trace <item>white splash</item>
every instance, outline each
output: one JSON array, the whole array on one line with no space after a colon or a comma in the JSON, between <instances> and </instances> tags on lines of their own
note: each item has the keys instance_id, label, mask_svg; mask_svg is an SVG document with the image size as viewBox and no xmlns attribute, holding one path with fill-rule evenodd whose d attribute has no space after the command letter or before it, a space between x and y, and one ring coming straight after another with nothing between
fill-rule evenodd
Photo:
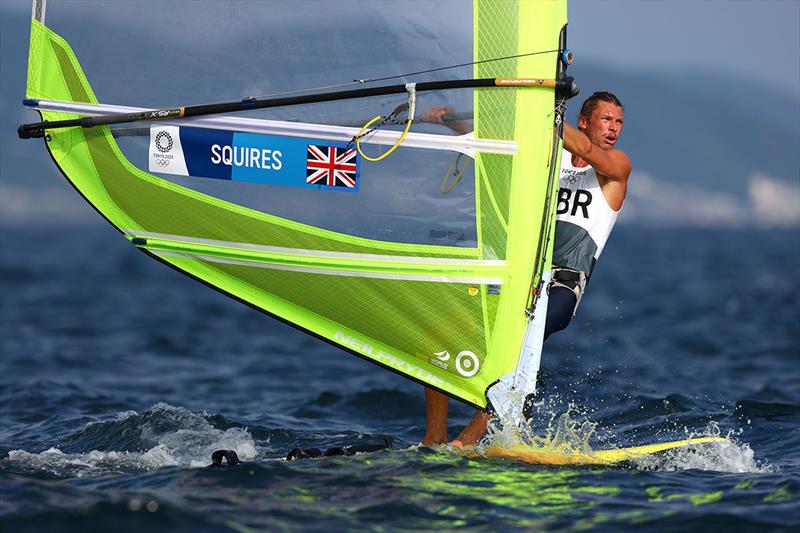
<instances>
[{"instance_id":1,"label":"white splash","mask_svg":"<svg viewBox=\"0 0 800 533\"><path fill-rule=\"evenodd\" d=\"M158 444L144 451L102 451L94 450L83 453L66 453L54 447L39 453L33 453L23 450L11 450L3 461L7 469L43 471L60 477L91 477L123 472L148 471L167 466L202 467L209 465L211 453L218 449L232 449L243 460L252 460L257 454L254 440L246 428L230 428L224 431L213 427L202 414L193 413L185 409L159 403L141 415L132 411L128 411L105 423L119 422L142 415L139 429L143 437ZM156 422L163 422L166 418L173 422L171 429L159 430L152 424L143 420L147 418L156 418ZM87 426L95 426L105 422L90 422ZM175 421L179 427L174 429Z\"/></svg>"},{"instance_id":2,"label":"white splash","mask_svg":"<svg viewBox=\"0 0 800 533\"><path fill-rule=\"evenodd\" d=\"M521 425L511 424L493 424L486 436L482 439L477 448L478 453L493 445L510 448L520 444L570 454L577 453L591 455L595 452L590 445L590 440L594 440L599 425L571 405L563 412L550 411L546 428L542 434L536 434L530 424ZM699 470L732 473L768 473L777 471L777 467L755 459L755 453L747 443L738 443L732 430L725 437L727 441L713 442L684 447L632 460L628 464L639 470L656 471L670 471ZM693 433L687 430L684 438L721 437L721 432L717 422L710 422L702 431ZM677 440L673 438L661 439L654 437L652 441L627 444L629 446L653 444L661 440ZM613 438L603 438L602 449L614 449Z\"/></svg>"},{"instance_id":3,"label":"white splash","mask_svg":"<svg viewBox=\"0 0 800 533\"><path fill-rule=\"evenodd\" d=\"M729 432L725 437L727 441L710 443L671 450L660 454L642 458L634 461L635 466L641 470L673 471L692 470L699 470L732 473L771 473L779 470L775 466L765 462L760 462L755 459L755 453L747 443L740 443L736 441L734 432ZM721 437L721 432L717 422L710 422L701 433L689 433L686 438L707 437Z\"/></svg>"}]
</instances>

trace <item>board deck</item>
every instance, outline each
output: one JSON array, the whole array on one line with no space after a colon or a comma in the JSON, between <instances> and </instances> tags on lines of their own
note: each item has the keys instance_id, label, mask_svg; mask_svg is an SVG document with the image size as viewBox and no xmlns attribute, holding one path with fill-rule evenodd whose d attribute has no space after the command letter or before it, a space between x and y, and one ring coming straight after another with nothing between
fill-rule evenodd
<instances>
[{"instance_id":1,"label":"board deck","mask_svg":"<svg viewBox=\"0 0 800 533\"><path fill-rule=\"evenodd\" d=\"M481 453L480 457L505 458L532 464L553 465L612 465L638 459L665 451L694 446L700 444L730 442L727 438L716 437L703 437L632 447L606 450L593 451L589 454L580 452L566 452L556 449L535 447L527 445L518 445L511 448L504 448L496 445L488 448ZM476 457L480 456L472 452L469 456Z\"/></svg>"}]
</instances>

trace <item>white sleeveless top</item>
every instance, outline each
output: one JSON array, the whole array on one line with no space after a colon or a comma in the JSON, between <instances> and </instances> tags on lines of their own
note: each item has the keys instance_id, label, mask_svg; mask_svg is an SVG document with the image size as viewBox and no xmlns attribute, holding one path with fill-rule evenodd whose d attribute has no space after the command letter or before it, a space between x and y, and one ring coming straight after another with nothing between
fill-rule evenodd
<instances>
[{"instance_id":1,"label":"white sleeveless top","mask_svg":"<svg viewBox=\"0 0 800 533\"><path fill-rule=\"evenodd\" d=\"M558 266L567 267L590 274L595 262L600 256L617 219L619 211L614 211L609 205L602 191L595 171L591 166L579 167L572 166L572 154L564 149L562 156L558 196L553 263Z\"/></svg>"}]
</instances>

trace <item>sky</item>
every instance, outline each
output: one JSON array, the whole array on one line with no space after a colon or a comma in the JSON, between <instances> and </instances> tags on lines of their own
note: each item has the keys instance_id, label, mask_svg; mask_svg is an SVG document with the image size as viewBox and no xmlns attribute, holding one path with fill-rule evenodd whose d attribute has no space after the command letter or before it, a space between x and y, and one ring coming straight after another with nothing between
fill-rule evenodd
<instances>
[{"instance_id":1,"label":"sky","mask_svg":"<svg viewBox=\"0 0 800 533\"><path fill-rule=\"evenodd\" d=\"M595 61L630 68L675 68L694 66L728 71L746 79L759 80L800 98L800 1L796 0L657 1L609 0L599 2L588 0L569 1L569 42L578 55L576 61Z\"/></svg>"},{"instance_id":2,"label":"sky","mask_svg":"<svg viewBox=\"0 0 800 533\"><path fill-rule=\"evenodd\" d=\"M796 96L800 94L800 0L706 0L702 1L672 0L635 1L631 0L571 0L569 4L569 39L579 61L589 61L633 69L677 69L681 67L703 67L731 72L744 79L758 80ZM0 17L5 10L30 11L29 0L0 0ZM266 1L251 3L251 7L271 3ZM314 10L305 10L306 17ZM201 5L190 0L189 4Z\"/></svg>"},{"instance_id":3,"label":"sky","mask_svg":"<svg viewBox=\"0 0 800 533\"><path fill-rule=\"evenodd\" d=\"M723 156L742 177L725 175L725 183L743 183L752 169L736 160L737 155L771 177L792 181L787 207L796 213L798 175L796 144L800 106L800 0L728 1L605 1L569 0L569 46L576 52L575 72L612 72L620 77L619 85L610 80L607 86L621 91L630 111L626 149L638 157L636 168L670 184L674 177L657 149L658 137L642 130L661 110L645 113L651 94L678 80L691 88L691 76L705 69L734 75L704 78L747 81L734 91L704 85L686 96L697 112L708 111L695 131L666 139L674 146L691 147L705 143L709 161ZM109 103L151 106L184 105L183 87L171 85L172 61L185 59L169 51L190 49L186 62L211 59L207 69L192 70L193 94L200 102L307 87L383 72L384 64L366 65L358 59L364 50L356 50L338 62L350 65L346 71L309 70L309 79L290 77L269 66L277 60L289 72L298 60L319 56L300 33L292 42L272 38L264 28L274 27L275 17L282 11L283 26L297 27L310 21L319 29L337 19L326 3L296 0L304 9L275 10L275 1L247 0L229 16L218 15L219 0L187 0L176 2L155 0L95 2L83 0L48 1L48 22L63 21L65 7L74 13L69 33L72 46L82 44L78 55L91 78L100 98ZM435 5L428 0L377 0L378 9L356 9L362 19L359 32L347 38L380 50L394 50L384 61L399 73L414 70L421 58L438 65L442 57L470 60L471 0L442 0ZM19 105L25 89L25 68L30 0L0 0L0 114L4 125L0 137L0 208L12 192L7 177L21 184L51 183L56 170L36 143L21 143L15 136L16 125L30 120L31 114ZM121 33L115 52L91 46L93 34L82 27L85 20L98 27L112 27ZM765 103L748 97L754 82L778 90L789 97ZM635 87L643 94L625 95L622 83L628 72L647 79ZM127 91L129 81L146 74L152 82L149 91ZM734 127L713 129L708 125L726 122L730 110L743 117ZM704 102L716 103L735 93L742 97L726 107L707 106ZM788 142L770 134L778 126L789 128ZM420 21L441 20L433 36ZM241 53L236 62L222 53L233 45ZM141 11L157 11L159 16L142 23ZM147 42L149 56L127 42ZM375 27L392 28L385 36L368 34ZM233 65L244 62L246 75L234 74ZM136 101L113 100L118 93L136 97ZM598 88L579 78L585 93ZM229 80L247 81L253 88L232 84ZM255 31L243 32L242 19ZM232 93L216 93L221 84ZM742 150L742 139L754 141ZM783 196L783 188L769 197ZM38 208L38 198L27 203ZM713 115L722 108L726 116ZM747 130L751 136L733 133ZM31 176L19 176L24 168ZM699 204L706 198L697 194Z\"/></svg>"}]
</instances>

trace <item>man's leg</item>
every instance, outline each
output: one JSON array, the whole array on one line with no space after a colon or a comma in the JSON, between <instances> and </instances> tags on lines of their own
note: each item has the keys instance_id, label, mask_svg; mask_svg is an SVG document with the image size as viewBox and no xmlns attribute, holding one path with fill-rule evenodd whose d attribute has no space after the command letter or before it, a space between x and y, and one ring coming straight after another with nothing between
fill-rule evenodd
<instances>
[{"instance_id":1,"label":"man's leg","mask_svg":"<svg viewBox=\"0 0 800 533\"><path fill-rule=\"evenodd\" d=\"M426 434L421 444L428 446L447 443L447 431L448 397L442 393L426 387L425 389L426 409Z\"/></svg>"},{"instance_id":2,"label":"man's leg","mask_svg":"<svg viewBox=\"0 0 800 533\"><path fill-rule=\"evenodd\" d=\"M481 410L477 410L471 421L458 436L453 442L453 444L461 446L470 446L475 445L482 436L486 433L489 423L492 419L492 417L488 412Z\"/></svg>"},{"instance_id":3,"label":"man's leg","mask_svg":"<svg viewBox=\"0 0 800 533\"><path fill-rule=\"evenodd\" d=\"M576 295L568 289L561 287L551 287L549 298L544 337L546 339L555 332L565 329L570 322L576 303ZM489 422L494 418L485 411L478 409L470 422L453 442L466 446L474 445L487 432Z\"/></svg>"},{"instance_id":4,"label":"man's leg","mask_svg":"<svg viewBox=\"0 0 800 533\"><path fill-rule=\"evenodd\" d=\"M575 293L568 288L557 286L551 286L549 292L548 307L547 311L544 338L546 340L553 334L566 328L569 324L573 315L577 301Z\"/></svg>"}]
</instances>

